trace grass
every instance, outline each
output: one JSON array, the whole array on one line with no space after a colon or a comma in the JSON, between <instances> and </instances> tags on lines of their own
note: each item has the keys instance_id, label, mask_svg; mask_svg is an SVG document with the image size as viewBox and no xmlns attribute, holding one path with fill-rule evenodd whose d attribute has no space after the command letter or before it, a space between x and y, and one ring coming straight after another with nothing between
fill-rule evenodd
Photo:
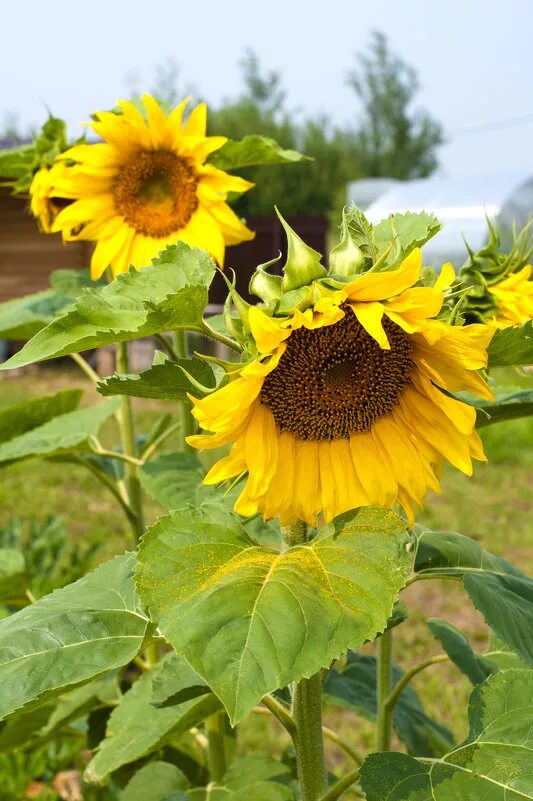
<instances>
[{"instance_id":1,"label":"grass","mask_svg":"<svg viewBox=\"0 0 533 801\"><path fill-rule=\"evenodd\" d=\"M498 424L482 431L489 462L478 466L471 479L451 469L444 470L442 496L429 496L426 508L419 517L419 522L433 528L458 531L475 538L487 549L515 563L526 573L533 573L533 526L531 512L533 505L533 419ZM2 471L0 490L0 528L13 517L42 519L57 513L64 519L73 537L84 542L105 542L104 558L131 545L128 528L111 495L81 468L40 461L29 461ZM402 667L407 668L440 651L424 623L425 617L442 617L455 624L471 637L475 647L482 651L487 640L487 629L465 595L456 583L419 582L401 596L409 607L410 621L395 630L395 659ZM434 666L418 676L413 684L419 692L428 712L447 724L460 740L467 732L465 704L470 689L467 680L452 666L446 663ZM29 398L58 391L72 383L85 388L84 404L92 403L99 397L81 375L72 369L44 367L20 375L8 376L0 381L0 406L7 406ZM253 715L241 725L240 749L265 750L280 755L287 742L277 723L261 715ZM325 723L361 750L372 746L372 727L352 714L328 709ZM162 411L172 411L172 404L146 401L134 401L138 430L146 432ZM327 745L332 768L348 767L344 757L336 747ZM146 501L146 516L149 523L164 510L148 497ZM110 422L103 437L107 444L112 445L115 434ZM514 374L502 376L506 384L525 380Z\"/></svg>"}]
</instances>

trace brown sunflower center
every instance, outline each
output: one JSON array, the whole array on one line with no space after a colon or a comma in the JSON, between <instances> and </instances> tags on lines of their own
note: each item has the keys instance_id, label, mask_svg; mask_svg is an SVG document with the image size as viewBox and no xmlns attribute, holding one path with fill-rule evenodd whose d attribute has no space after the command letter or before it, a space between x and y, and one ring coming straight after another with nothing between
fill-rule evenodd
<instances>
[{"instance_id":1,"label":"brown sunflower center","mask_svg":"<svg viewBox=\"0 0 533 801\"><path fill-rule=\"evenodd\" d=\"M345 317L336 324L313 330L303 328L293 332L287 341L287 348L276 369L265 378L260 400L269 407L280 430L293 432L299 439L328 440L347 437L356 432L369 430L374 420L392 411L409 382L414 365L411 359L411 343L407 334L397 325L384 316L383 323L391 348L385 351L364 329L348 306Z\"/></svg>"},{"instance_id":2,"label":"brown sunflower center","mask_svg":"<svg viewBox=\"0 0 533 801\"><path fill-rule=\"evenodd\" d=\"M198 200L196 192L198 177L189 162L171 151L162 149L153 151L145 150L137 151L121 169L115 180L113 191L114 201L116 209L137 232L154 237L164 237L184 227L198 206Z\"/></svg>"}]
</instances>

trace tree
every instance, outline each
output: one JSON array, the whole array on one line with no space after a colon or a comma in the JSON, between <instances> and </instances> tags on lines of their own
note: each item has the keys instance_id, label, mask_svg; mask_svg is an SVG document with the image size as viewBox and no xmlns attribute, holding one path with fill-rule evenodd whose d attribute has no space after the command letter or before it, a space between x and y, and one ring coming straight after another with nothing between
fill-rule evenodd
<instances>
[{"instance_id":1,"label":"tree","mask_svg":"<svg viewBox=\"0 0 533 801\"><path fill-rule=\"evenodd\" d=\"M438 166L436 150L444 141L442 126L425 111L412 111L413 100L419 89L419 82L415 70L391 51L385 34L374 32L369 55L359 55L357 67L348 75L348 83L355 91L363 107L363 121L355 133L354 142L362 174L371 177L391 177L403 180L429 176Z\"/></svg>"}]
</instances>

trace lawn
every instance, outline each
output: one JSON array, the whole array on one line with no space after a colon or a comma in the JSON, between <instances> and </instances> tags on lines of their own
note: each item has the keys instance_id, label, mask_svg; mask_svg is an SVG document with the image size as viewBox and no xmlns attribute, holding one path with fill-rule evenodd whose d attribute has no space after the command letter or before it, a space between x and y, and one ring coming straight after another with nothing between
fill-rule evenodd
<instances>
[{"instance_id":1,"label":"lawn","mask_svg":"<svg viewBox=\"0 0 533 801\"><path fill-rule=\"evenodd\" d=\"M504 556L527 573L533 574L533 524L531 514L533 503L533 419L498 424L482 431L489 463L478 465L472 479L450 469L444 471L442 496L428 496L426 508L417 521L430 527L459 531L477 539L487 549ZM0 528L14 517L43 520L50 515L61 515L73 538L80 542L103 542L101 556L105 558L130 546L128 528L112 497L82 468L39 461L29 461L3 471L0 486ZM411 625L397 627L395 635L395 655L398 663L407 668L440 651L423 621L424 617L443 617L462 629L482 651L487 640L487 631L480 617L456 583L419 582L401 596L410 609ZM434 666L418 676L414 683L428 710L450 727L459 739L466 734L464 706L469 690L468 681L453 667L445 663ZM83 376L72 369L45 366L17 375L7 375L0 380L0 406L8 406L29 398L55 392L74 382L85 389L84 405L94 402L96 393ZM277 724L262 716L255 715L242 725L244 749L269 747L273 753L280 753L286 741ZM371 726L350 713L327 712L326 723L361 749L371 744ZM140 433L149 429L161 410L172 411L172 404L134 400ZM502 383L519 386L532 379L513 372L500 376ZM164 510L154 501L147 499L147 522L153 521ZM331 745L330 758L339 765L344 760L335 747ZM115 436L110 422L104 438L110 446Z\"/></svg>"}]
</instances>

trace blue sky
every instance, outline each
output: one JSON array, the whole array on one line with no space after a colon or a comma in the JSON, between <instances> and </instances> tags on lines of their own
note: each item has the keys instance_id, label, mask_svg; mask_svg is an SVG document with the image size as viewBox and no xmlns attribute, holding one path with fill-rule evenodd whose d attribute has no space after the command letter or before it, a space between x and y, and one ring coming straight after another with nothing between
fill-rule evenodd
<instances>
[{"instance_id":1,"label":"blue sky","mask_svg":"<svg viewBox=\"0 0 533 801\"><path fill-rule=\"evenodd\" d=\"M68 120L72 134L93 109L106 108L128 93L128 74L136 73L147 87L153 82L155 66L169 57L179 62L184 82L197 86L209 102L237 94L240 87L238 61L245 47L255 48L265 67L281 70L290 106L309 113L322 112L339 125L354 119L357 113L355 98L344 82L355 51L363 51L374 28L386 32L393 49L417 69L422 87L417 100L444 124L450 142L441 151L441 173L454 176L518 169L533 173L533 99L530 58L533 4L530 0L435 0L428 2L421 0L329 0L325 2L290 0L234 0L224 4L210 0L194 3L181 0L92 0L79 4L58 0L53 3L30 0L8 4L2 13L4 32L0 54L0 113L16 112L22 125L37 124L45 117L47 107ZM458 132L501 122L501 127L465 135Z\"/></svg>"}]
</instances>

